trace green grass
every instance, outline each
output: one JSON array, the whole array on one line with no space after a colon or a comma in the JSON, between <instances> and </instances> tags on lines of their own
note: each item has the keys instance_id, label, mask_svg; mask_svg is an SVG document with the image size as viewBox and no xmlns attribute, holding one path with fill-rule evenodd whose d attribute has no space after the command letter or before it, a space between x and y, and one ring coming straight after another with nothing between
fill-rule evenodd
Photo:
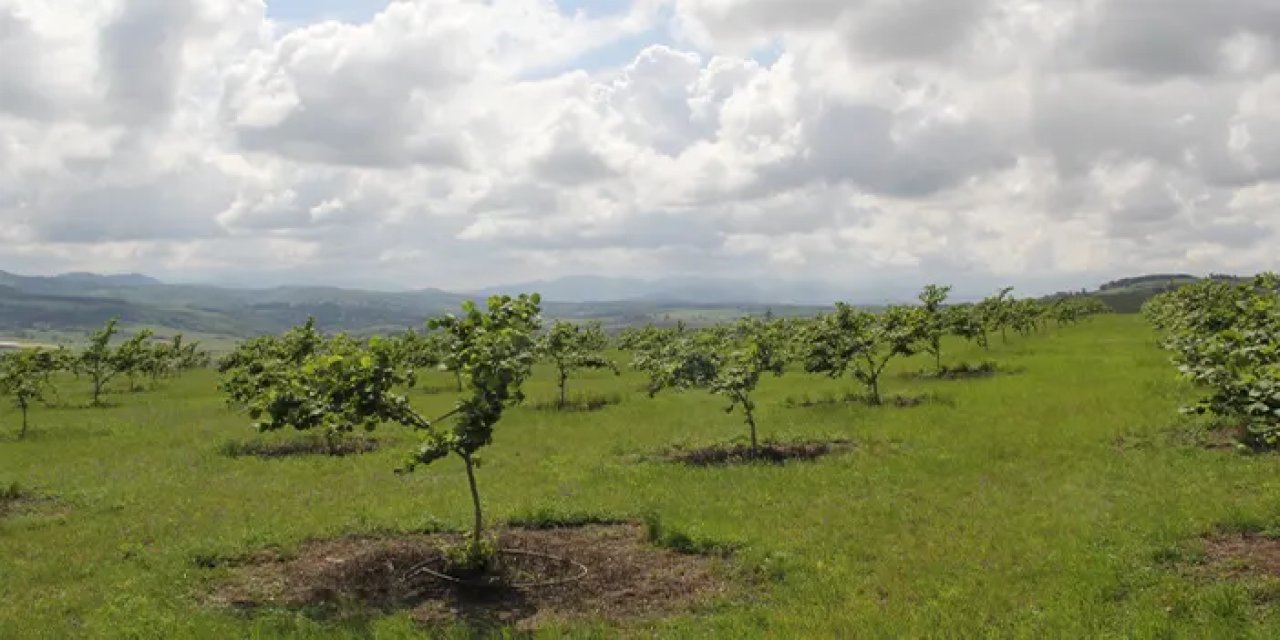
<instances>
[{"instance_id":1,"label":"green grass","mask_svg":"<svg viewBox=\"0 0 1280 640\"><path fill-rule=\"evenodd\" d=\"M694 546L731 544L742 567L772 577L755 599L723 602L701 614L638 624L640 631L664 637L1023 637L1027 638L1280 637L1280 618L1241 585L1209 583L1189 577L1170 558L1195 557L1196 538L1219 527L1273 527L1280 509L1280 457L1202 450L1176 434L1190 425L1175 411L1194 391L1180 382L1138 317L1111 317L980 351L954 344L948 361L993 359L1019 373L978 380L909 380L895 374L926 367L925 357L897 363L885 382L886 393L932 393L949 400L901 410L849 404L787 409L785 397L854 391L854 384L796 373L764 381L759 419L763 437L851 437L855 449L810 463L692 468L654 461L649 454L673 445L708 444L746 437L740 415L723 414L723 400L699 392L646 398L637 374L593 374L571 384L571 392L623 395L622 403L592 413L515 409L499 428L478 475L488 517L543 522L649 516ZM358 532L464 528L471 513L461 466L453 459L403 477L391 473L415 441L403 429L383 429L377 453L341 458L233 459L218 453L225 441L249 437L245 418L224 408L213 372L199 372L151 393L113 395L107 409L37 409L30 439L15 441L16 413L0 409L0 480L57 499L59 508L0 519L0 638L183 637L421 637L406 614L333 624L286 612L247 617L201 604L200 595L230 568L201 569L196 559L233 556L273 544L288 550L306 539ZM527 389L534 402L554 397L552 378L543 369ZM451 405L453 393L411 393L431 413ZM557 631L611 638L617 630L591 624ZM87 400L87 390L68 380L62 395L71 401Z\"/></svg>"}]
</instances>

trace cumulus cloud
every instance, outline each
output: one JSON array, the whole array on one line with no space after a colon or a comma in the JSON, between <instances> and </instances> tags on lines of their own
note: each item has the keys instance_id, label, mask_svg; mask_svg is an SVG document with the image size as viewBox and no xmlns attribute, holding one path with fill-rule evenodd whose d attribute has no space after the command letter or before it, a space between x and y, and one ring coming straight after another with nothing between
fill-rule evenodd
<instances>
[{"instance_id":1,"label":"cumulus cloud","mask_svg":"<svg viewBox=\"0 0 1280 640\"><path fill-rule=\"evenodd\" d=\"M551 0L394 0L366 22L273 23L262 0L0 0L0 267L14 270L123 269L191 279L301 279L370 285L461 287L566 274L792 276L867 282L930 280L1043 282L1154 270L1247 271L1269 268L1280 223L1280 5L1267 0L1174 3L1144 0L635 0L623 11L568 11ZM632 48L625 64L601 64L602 51Z\"/></svg>"}]
</instances>

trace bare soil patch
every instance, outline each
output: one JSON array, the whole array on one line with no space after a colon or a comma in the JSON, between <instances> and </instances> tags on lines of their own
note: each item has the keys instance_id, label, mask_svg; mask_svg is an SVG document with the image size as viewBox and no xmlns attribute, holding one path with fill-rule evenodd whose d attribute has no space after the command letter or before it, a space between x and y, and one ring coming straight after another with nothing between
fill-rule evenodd
<instances>
[{"instance_id":1,"label":"bare soil patch","mask_svg":"<svg viewBox=\"0 0 1280 640\"><path fill-rule=\"evenodd\" d=\"M0 486L0 518L17 515L32 513L43 510L56 504L56 500L52 497L39 495L26 491L15 485Z\"/></svg>"},{"instance_id":2,"label":"bare soil patch","mask_svg":"<svg viewBox=\"0 0 1280 640\"><path fill-rule=\"evenodd\" d=\"M1206 428L1194 430L1191 438L1195 444L1203 448L1213 450L1228 450L1246 453L1260 453L1275 452L1279 448L1276 443L1268 442L1266 433L1252 431L1244 426L1229 424L1215 424Z\"/></svg>"},{"instance_id":3,"label":"bare soil patch","mask_svg":"<svg viewBox=\"0 0 1280 640\"><path fill-rule=\"evenodd\" d=\"M356 438L345 438L332 443L321 437L309 437L278 441L231 441L224 444L221 450L223 454L234 458L250 456L269 459L294 456L321 455L340 457L372 452L378 450L378 443L376 439L360 437Z\"/></svg>"},{"instance_id":4,"label":"bare soil patch","mask_svg":"<svg viewBox=\"0 0 1280 640\"><path fill-rule=\"evenodd\" d=\"M762 443L754 453L748 443L728 444L692 449L673 449L664 453L662 457L666 460L695 466L709 466L761 462L775 464L783 464L793 461L811 461L836 452L848 450L853 447L853 442L848 440L831 440L825 441L773 442Z\"/></svg>"},{"instance_id":5,"label":"bare soil patch","mask_svg":"<svg viewBox=\"0 0 1280 640\"><path fill-rule=\"evenodd\" d=\"M1207 429L1198 433L1196 439L1200 446L1207 449L1216 450L1240 450L1246 435L1246 431L1243 427L1226 425L1222 425Z\"/></svg>"},{"instance_id":6,"label":"bare soil patch","mask_svg":"<svg viewBox=\"0 0 1280 640\"><path fill-rule=\"evenodd\" d=\"M1280 539L1249 533L1232 533L1209 536L1204 541L1204 559L1200 566L1200 570L1212 577L1221 579L1259 576L1280 577Z\"/></svg>"},{"instance_id":7,"label":"bare soil patch","mask_svg":"<svg viewBox=\"0 0 1280 640\"><path fill-rule=\"evenodd\" d=\"M684 554L651 545L642 525L632 523L537 530L508 530L499 535L500 548L530 552L538 555L504 557L520 558L511 569L517 581L551 582L550 586L521 586L478 587L421 574L405 579L415 566L443 567L442 545L461 541L457 534L418 535L339 539L306 543L293 557L257 555L241 561L228 581L212 594L213 602L250 611L259 608L286 608L308 612L318 617L363 617L372 613L410 610L413 618L431 627L461 622L479 628L511 627L533 630L553 621L591 619L615 622L668 615L696 608L727 589L727 583L718 577L718 558ZM585 576L572 581L577 565L587 568Z\"/></svg>"}]
</instances>

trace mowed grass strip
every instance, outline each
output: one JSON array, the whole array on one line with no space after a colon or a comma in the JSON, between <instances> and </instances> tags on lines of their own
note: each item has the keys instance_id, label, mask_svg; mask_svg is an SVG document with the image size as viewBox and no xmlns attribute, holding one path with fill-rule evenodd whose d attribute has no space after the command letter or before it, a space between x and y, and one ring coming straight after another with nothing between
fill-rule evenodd
<instances>
[{"instance_id":1,"label":"mowed grass strip","mask_svg":"<svg viewBox=\"0 0 1280 640\"><path fill-rule=\"evenodd\" d=\"M621 402L588 413L517 408L500 424L479 475L487 515L497 521L542 510L638 518L650 513L691 537L733 543L741 579L765 577L763 587L675 618L634 622L624 630L585 620L542 630L545 636L615 637L620 630L669 637L1280 637L1279 616L1244 585L1205 579L1168 561L1171 554L1189 553L1222 522L1274 522L1280 514L1280 457L1204 449L1177 435L1190 425L1176 411L1195 391L1179 381L1140 318L1119 315L1002 344L996 336L990 352L950 341L946 362L994 361L1011 373L982 379L926 380L901 375L929 368L924 356L895 362L885 380L885 393L930 394L948 400L899 409L848 404L787 408L785 398L858 392L857 383L792 372L781 378L765 377L758 396L760 437L780 440L849 439L856 444L846 452L799 464L692 467L660 461L657 451L743 441L747 434L740 414L724 414L724 400L699 391L646 398L636 373L589 372L569 383L572 392L621 398ZM471 512L462 468L451 459L407 477L392 473L416 440L403 428L380 429L378 450L358 456L227 457L218 450L226 441L254 439L246 417L225 407L212 371L167 382L157 392L112 394L105 409L80 408L88 387L68 378L59 385L65 407L33 410L29 439L16 441L17 413L7 406L0 410L0 485L11 482L59 501L56 515L34 510L0 518L0 637L310 637L421 637L423 630L405 613L331 621L284 609L246 615L203 603L233 568L201 566L200 558L236 558L268 547L287 553L312 540L356 534L463 529ZM531 402L555 398L554 376L541 367L526 390ZM409 391L414 401L433 414L450 407L454 393ZM446 389L453 379L433 372L425 384Z\"/></svg>"}]
</instances>

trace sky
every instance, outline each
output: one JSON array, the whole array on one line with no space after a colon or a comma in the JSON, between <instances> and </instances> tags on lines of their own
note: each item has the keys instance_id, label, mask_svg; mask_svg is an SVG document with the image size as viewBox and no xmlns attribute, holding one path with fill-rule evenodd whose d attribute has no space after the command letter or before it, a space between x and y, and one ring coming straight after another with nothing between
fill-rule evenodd
<instances>
[{"instance_id":1,"label":"sky","mask_svg":"<svg viewBox=\"0 0 1280 640\"><path fill-rule=\"evenodd\" d=\"M176 281L457 289L578 274L651 278L682 275L828 281L861 287L889 281L1083 288L1111 277L1153 272L1248 273L1275 268L1280 229L1280 3L1270 0L396 0L0 0L0 269L37 275L68 271L141 272Z\"/></svg>"}]
</instances>

